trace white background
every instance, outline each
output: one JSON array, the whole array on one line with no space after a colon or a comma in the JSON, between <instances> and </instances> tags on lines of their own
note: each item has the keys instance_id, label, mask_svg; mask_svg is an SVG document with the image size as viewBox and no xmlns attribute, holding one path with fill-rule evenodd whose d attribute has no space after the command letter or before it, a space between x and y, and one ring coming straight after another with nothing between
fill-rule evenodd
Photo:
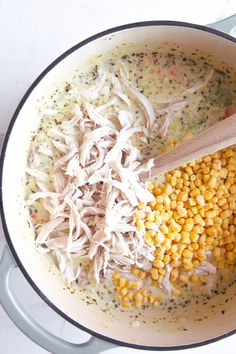
<instances>
[{"instance_id":1,"label":"white background","mask_svg":"<svg viewBox=\"0 0 236 354\"><path fill-rule=\"evenodd\" d=\"M0 136L1 140L18 102L31 83L50 62L67 49L89 36L105 29L126 23L147 20L178 20L203 24L207 24L226 17L236 12L236 0L114 0L33 0L0 0ZM67 323L53 312L33 291L18 270L13 278L14 287L22 302L34 317L47 328L61 337L77 342L86 337L83 333ZM20 332L8 318L0 305L0 354L32 354L45 353L47 352L34 344ZM231 354L236 354L236 335L205 347L182 351L177 353L195 354L199 353L220 354L224 352ZM113 353L148 353L148 352L117 348L109 351ZM0 231L0 257L5 243L1 229Z\"/></svg>"}]
</instances>

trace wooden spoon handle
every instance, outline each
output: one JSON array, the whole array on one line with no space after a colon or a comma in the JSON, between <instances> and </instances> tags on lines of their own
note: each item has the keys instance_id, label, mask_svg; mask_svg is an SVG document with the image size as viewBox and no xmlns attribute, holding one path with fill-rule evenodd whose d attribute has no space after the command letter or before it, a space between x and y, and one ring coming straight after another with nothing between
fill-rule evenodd
<instances>
[{"instance_id":1,"label":"wooden spoon handle","mask_svg":"<svg viewBox=\"0 0 236 354\"><path fill-rule=\"evenodd\" d=\"M148 178L155 177L159 174L167 172L180 166L214 152L227 147L236 143L236 114L233 114L228 118L214 125L191 139L186 141L178 146L174 149L154 159L154 165L149 174L142 175L140 179L144 180Z\"/></svg>"}]
</instances>

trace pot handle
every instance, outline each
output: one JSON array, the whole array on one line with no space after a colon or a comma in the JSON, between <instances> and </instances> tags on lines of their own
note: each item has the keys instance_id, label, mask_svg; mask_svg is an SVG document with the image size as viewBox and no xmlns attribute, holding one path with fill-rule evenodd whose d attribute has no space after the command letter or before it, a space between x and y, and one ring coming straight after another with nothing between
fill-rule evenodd
<instances>
[{"instance_id":1,"label":"pot handle","mask_svg":"<svg viewBox=\"0 0 236 354\"><path fill-rule=\"evenodd\" d=\"M225 19L206 25L209 27L223 32L233 36L236 36L236 14L233 15Z\"/></svg>"},{"instance_id":2,"label":"pot handle","mask_svg":"<svg viewBox=\"0 0 236 354\"><path fill-rule=\"evenodd\" d=\"M10 284L10 276L13 270L17 267L8 247L5 247L0 265L0 303L8 315L18 328L35 343L52 353L59 354L76 354L80 353L87 354L97 354L106 350L116 347L116 345L102 340L95 337L92 337L87 343L77 344L70 343L52 334L46 330L29 315L18 301L11 289Z\"/></svg>"}]
</instances>

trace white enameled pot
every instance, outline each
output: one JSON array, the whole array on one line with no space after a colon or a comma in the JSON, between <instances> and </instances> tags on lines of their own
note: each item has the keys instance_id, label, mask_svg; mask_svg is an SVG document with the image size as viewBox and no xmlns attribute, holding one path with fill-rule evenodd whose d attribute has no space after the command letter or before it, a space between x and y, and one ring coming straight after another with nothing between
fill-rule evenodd
<instances>
[{"instance_id":1,"label":"white enameled pot","mask_svg":"<svg viewBox=\"0 0 236 354\"><path fill-rule=\"evenodd\" d=\"M24 200L23 179L31 133L36 127L38 123L38 104L42 97L47 97L59 81L63 81L75 68L81 65L91 57L105 53L112 50L121 45L128 48L148 40L157 42L168 41L177 43L186 48L192 48L206 51L217 58L233 66L236 66L236 40L231 36L207 27L178 22L160 21L152 21L121 26L98 34L82 42L66 52L55 61L40 75L27 92L20 103L12 119L6 135L1 158L1 211L4 230L9 249L5 250L0 267L0 301L8 314L21 330L33 340L51 352L58 353L86 353L93 354L112 347L116 344L141 349L164 350L177 349L196 346L211 342L236 332L236 284L229 288L225 294L220 294L214 297L207 302L175 309L168 313L161 309L145 311L140 315L142 320L139 327L133 326L130 319L131 312L111 308L108 312L101 311L103 303L88 305L83 300L83 295L78 292L72 293L64 288L64 282L49 258L39 254L35 249L33 234L27 222L29 217ZM94 336L90 342L82 347L68 343L48 333L26 314L11 290L9 285L11 271L17 265L37 293L58 313L76 326L90 333ZM236 16L211 26L229 32L236 24ZM184 323L180 321L184 318Z\"/></svg>"}]
</instances>

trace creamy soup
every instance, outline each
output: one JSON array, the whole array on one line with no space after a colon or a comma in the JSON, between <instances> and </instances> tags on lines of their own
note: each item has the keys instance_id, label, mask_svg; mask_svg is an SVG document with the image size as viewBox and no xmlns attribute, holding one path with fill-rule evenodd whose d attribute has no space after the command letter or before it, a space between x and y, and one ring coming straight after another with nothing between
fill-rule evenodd
<instances>
[{"instance_id":1,"label":"creamy soup","mask_svg":"<svg viewBox=\"0 0 236 354\"><path fill-rule=\"evenodd\" d=\"M234 267L236 253L235 238L235 148L228 149L182 167L150 184L141 183L138 176L152 167L152 157L160 154L236 112L236 80L235 71L223 63L217 63L208 55L197 51L187 52L174 44L163 44L154 51L145 47L132 53L122 54L117 51L90 63L89 70L77 70L70 79L52 93L51 98L39 108L40 122L38 129L33 134L28 158L26 197L35 233L35 241L38 251L49 254L67 281L74 286L78 284L82 289L112 282L114 302L128 309L132 306L141 307L158 306L159 302L180 301L184 304L193 290L196 298L213 295L235 280ZM142 161L148 158L149 162L143 165Z\"/></svg>"}]
</instances>

